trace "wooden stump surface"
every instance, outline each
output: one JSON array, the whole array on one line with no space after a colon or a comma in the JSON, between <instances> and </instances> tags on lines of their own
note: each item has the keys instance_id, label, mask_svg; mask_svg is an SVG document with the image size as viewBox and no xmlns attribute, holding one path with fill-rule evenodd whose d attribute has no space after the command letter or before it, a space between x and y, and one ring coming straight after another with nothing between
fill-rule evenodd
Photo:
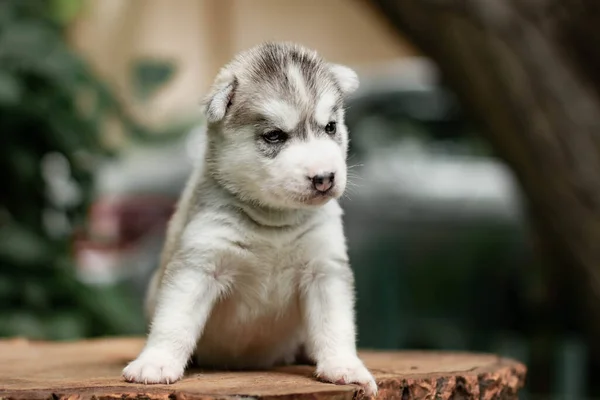
<instances>
[{"instance_id":1,"label":"wooden stump surface","mask_svg":"<svg viewBox=\"0 0 600 400\"><path fill-rule=\"evenodd\" d=\"M301 365L278 368L262 372L229 372L188 370L183 380L171 385L143 385L124 382L120 376L122 368L137 355L143 345L143 338L113 338L75 342L32 342L20 339L0 341L0 400L49 399L93 399L208 400L242 398L256 400L297 400L353 400L360 396L358 388L352 385L342 386L318 382L313 377L314 367ZM518 399L518 390L524 385L526 369L521 363L492 355L460 353L413 352L384 352L362 351L360 356L375 376L379 387L378 399L416 400L421 399L479 399Z\"/></svg>"}]
</instances>

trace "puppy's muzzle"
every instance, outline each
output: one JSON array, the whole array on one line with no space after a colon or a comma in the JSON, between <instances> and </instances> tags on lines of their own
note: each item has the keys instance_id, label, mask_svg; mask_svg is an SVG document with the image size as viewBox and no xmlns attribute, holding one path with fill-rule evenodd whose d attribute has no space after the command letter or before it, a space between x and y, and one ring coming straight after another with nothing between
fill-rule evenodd
<instances>
[{"instance_id":1,"label":"puppy's muzzle","mask_svg":"<svg viewBox=\"0 0 600 400\"><path fill-rule=\"evenodd\" d=\"M323 173L315 175L309 178L312 182L314 189L323 194L327 193L334 185L335 173L331 172L326 172L328 173Z\"/></svg>"}]
</instances>

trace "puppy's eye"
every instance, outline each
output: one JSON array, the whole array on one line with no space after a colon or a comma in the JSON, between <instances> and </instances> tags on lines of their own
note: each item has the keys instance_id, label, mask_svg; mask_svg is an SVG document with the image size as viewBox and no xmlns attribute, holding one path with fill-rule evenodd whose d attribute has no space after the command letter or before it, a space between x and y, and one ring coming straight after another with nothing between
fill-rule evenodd
<instances>
[{"instance_id":1,"label":"puppy's eye","mask_svg":"<svg viewBox=\"0 0 600 400\"><path fill-rule=\"evenodd\" d=\"M281 143L287 140L287 134L280 130L275 130L267 133L262 136L265 141L269 143Z\"/></svg>"},{"instance_id":2,"label":"puppy's eye","mask_svg":"<svg viewBox=\"0 0 600 400\"><path fill-rule=\"evenodd\" d=\"M331 135L336 133L336 122L330 121L325 127L325 132Z\"/></svg>"}]
</instances>

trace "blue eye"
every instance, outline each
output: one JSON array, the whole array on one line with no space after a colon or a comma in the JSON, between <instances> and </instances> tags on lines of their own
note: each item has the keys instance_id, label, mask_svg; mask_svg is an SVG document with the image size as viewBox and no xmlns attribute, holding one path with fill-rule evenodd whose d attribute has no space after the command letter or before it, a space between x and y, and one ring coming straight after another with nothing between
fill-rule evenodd
<instances>
[{"instance_id":1,"label":"blue eye","mask_svg":"<svg viewBox=\"0 0 600 400\"><path fill-rule=\"evenodd\" d=\"M269 143L281 143L287 140L287 134L280 130L274 130L262 135L262 136L265 141Z\"/></svg>"},{"instance_id":2,"label":"blue eye","mask_svg":"<svg viewBox=\"0 0 600 400\"><path fill-rule=\"evenodd\" d=\"M331 135L336 133L336 122L330 121L325 127L325 132Z\"/></svg>"}]
</instances>

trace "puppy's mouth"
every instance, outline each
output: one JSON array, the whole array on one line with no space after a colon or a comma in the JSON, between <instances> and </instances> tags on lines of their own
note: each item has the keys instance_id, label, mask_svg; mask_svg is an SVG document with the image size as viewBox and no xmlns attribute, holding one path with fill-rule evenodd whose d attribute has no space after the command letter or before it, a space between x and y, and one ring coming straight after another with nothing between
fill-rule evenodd
<instances>
[{"instance_id":1,"label":"puppy's mouth","mask_svg":"<svg viewBox=\"0 0 600 400\"><path fill-rule=\"evenodd\" d=\"M310 193L302 197L301 202L310 205L321 205L327 202L332 199L339 197L338 191L336 187L333 187L329 190L325 191L311 190Z\"/></svg>"},{"instance_id":2,"label":"puppy's mouth","mask_svg":"<svg viewBox=\"0 0 600 400\"><path fill-rule=\"evenodd\" d=\"M290 187L286 188L282 191L277 190L273 191L264 191L272 197L276 196L279 200L284 202L289 206L293 207L298 206L306 206L310 207L323 205L331 200L340 198L344 191L344 185L334 185L327 190L319 190L313 187L308 187L301 185L303 186Z\"/></svg>"}]
</instances>

